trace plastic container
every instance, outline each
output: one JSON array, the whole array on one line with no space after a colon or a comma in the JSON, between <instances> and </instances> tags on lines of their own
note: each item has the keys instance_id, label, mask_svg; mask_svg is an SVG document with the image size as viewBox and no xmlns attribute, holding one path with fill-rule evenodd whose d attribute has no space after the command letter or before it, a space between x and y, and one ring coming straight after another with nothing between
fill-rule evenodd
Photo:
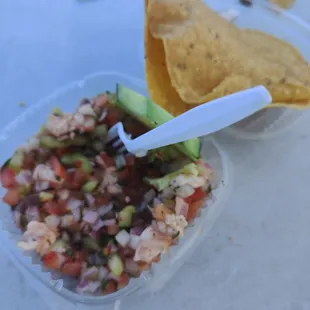
<instances>
[{"instance_id":1,"label":"plastic container","mask_svg":"<svg viewBox=\"0 0 310 310\"><path fill-rule=\"evenodd\" d=\"M240 14L234 21L235 24L243 28L250 28L259 30L273 35L295 46L303 55L310 62L310 26L304 27L302 23L308 24L306 21L301 21L298 17L284 11L275 9L270 9L275 6L270 6L266 3L262 5L257 4L252 7L248 8L238 5L233 6ZM239 138L256 139L272 137L280 133L289 128L304 114L304 111L277 107L278 108L265 109L256 113L248 118L235 124L225 131Z\"/></svg>"},{"instance_id":2,"label":"plastic container","mask_svg":"<svg viewBox=\"0 0 310 310\"><path fill-rule=\"evenodd\" d=\"M288 42L298 48L305 58L310 62L310 24L291 13L285 13L286 11L270 9L275 6L267 5L267 1L254 1L255 4L251 7L246 7L237 3L239 1L218 1L206 0L207 4L220 14L227 12L231 10L239 14L232 22L242 28L247 28L256 29L273 35L283 40ZM280 133L289 128L304 114L304 111L277 107L265 109L256 113L240 122L228 127L225 131L237 138L250 139L259 139L272 137ZM140 60L144 63L144 48L142 42L138 51Z\"/></svg>"},{"instance_id":3,"label":"plastic container","mask_svg":"<svg viewBox=\"0 0 310 310\"><path fill-rule=\"evenodd\" d=\"M206 158L217 174L215 183L216 188L207 203L207 207L202 209L201 214L187 230L185 235L176 246L172 247L168 254L164 255L160 263L154 264L151 270L143 273L139 279L133 279L127 287L111 295L96 297L78 295L66 280L60 279L52 279L51 274L41 267L39 258L22 252L15 243L21 238L20 232L16 229L12 219L10 208L2 203L0 210L0 218L1 230L0 237L1 243L7 250L12 260L29 281L51 309L82 309L91 307L101 309L111 309L112 305L117 309L122 309L122 302L128 298L136 299L137 294L152 294L162 288L165 282L169 280L178 269L189 257L210 229L220 213L224 204L224 199L228 192L227 184L229 180L228 165L228 159L222 150L212 138L203 139L202 157ZM114 91L116 83L120 83L142 93L146 93L145 82L116 72L94 73L82 80L74 82L67 86L55 92L50 96L42 100L19 116L0 133L0 146L1 150L0 159L2 163L9 157L17 146L23 143L29 136L37 131L41 124L45 122L51 108L58 106L63 110L69 112L73 110L81 98L95 95L106 90ZM5 191L1 188L1 195Z\"/></svg>"}]
</instances>

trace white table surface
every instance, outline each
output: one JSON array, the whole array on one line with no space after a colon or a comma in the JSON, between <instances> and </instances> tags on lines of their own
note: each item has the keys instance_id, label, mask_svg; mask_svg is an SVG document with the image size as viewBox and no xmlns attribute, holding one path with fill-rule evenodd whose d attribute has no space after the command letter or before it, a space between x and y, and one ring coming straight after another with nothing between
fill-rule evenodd
<instances>
[{"instance_id":1,"label":"white table surface","mask_svg":"<svg viewBox=\"0 0 310 310\"><path fill-rule=\"evenodd\" d=\"M151 300L140 300L124 309L172 309L261 310L310 310L309 286L310 282L310 208L309 189L310 167L310 116L307 112L305 117L288 132L273 139L262 141L237 141L219 133L218 138L230 157L234 172L233 176L234 190L222 215L205 241L178 273L167 285L162 293ZM93 72L103 70L115 70L121 61L125 72L143 78L143 68L141 58L143 12L142 1L116 0L55 1L37 0L30 1L18 0L1 0L0 5L0 80L1 106L0 123L3 127L23 110L17 103L24 101L27 107L59 87ZM1 309L10 310L38 309L48 310L51 304L45 305L42 296L38 296L10 262L5 253L0 250L0 278L2 282L0 289ZM308 0L297 0L294 11L310 21L310 12ZM65 305L57 309L67 310ZM212 2L217 7L218 0ZM113 29L113 36L109 29Z\"/></svg>"}]
</instances>

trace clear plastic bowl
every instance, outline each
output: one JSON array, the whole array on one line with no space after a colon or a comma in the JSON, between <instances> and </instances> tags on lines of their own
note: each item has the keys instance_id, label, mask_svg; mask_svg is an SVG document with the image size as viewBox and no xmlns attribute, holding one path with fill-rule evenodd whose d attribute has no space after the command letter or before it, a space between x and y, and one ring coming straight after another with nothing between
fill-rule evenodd
<instances>
[{"instance_id":1,"label":"clear plastic bowl","mask_svg":"<svg viewBox=\"0 0 310 310\"><path fill-rule=\"evenodd\" d=\"M16 244L21 237L20 233L15 227L9 207L1 202L0 219L1 228L0 239L15 264L39 293L47 298L47 305L56 309L58 300L63 306L66 301L66 306L60 308L73 309L77 304L79 309L85 305L95 307L99 305L102 310L105 304L111 310L111 304L118 305L128 296L139 293L153 293L160 289L166 281L170 279L177 270L190 256L212 226L221 211L224 204L224 199L229 191L227 186L229 181L228 160L225 154L216 142L211 138L203 139L202 155L214 169L216 173L215 189L205 208L201 211L200 215L186 231L185 237L181 238L179 244L171 248L168 254L164 255L159 264L154 264L150 271L144 272L139 279L132 279L127 287L111 295L96 297L78 295L70 286L70 282L61 279L53 280L50 273L41 266L38 258L22 252ZM112 72L104 72L90 75L84 79L73 83L55 92L50 96L42 100L27 110L4 129L0 133L0 144L1 150L0 159L2 163L10 156L17 146L25 142L28 137L35 133L44 122L51 109L57 106L68 112L73 111L81 98L93 96L106 90L115 90L116 83L120 83L146 95L145 82L120 73ZM5 193L2 187L1 194Z\"/></svg>"},{"instance_id":2,"label":"clear plastic bowl","mask_svg":"<svg viewBox=\"0 0 310 310\"><path fill-rule=\"evenodd\" d=\"M234 23L243 28L249 28L256 29L275 36L291 44L297 48L308 61L310 61L310 31L292 19L297 18L293 15L282 14L268 8L267 4L261 5L257 4L252 7L248 8L238 5L232 7L241 13L236 19ZM291 127L304 113L304 111L277 107L278 108L265 109L256 113L244 120L235 124L225 131L239 138L253 139L268 138L276 135Z\"/></svg>"}]
</instances>

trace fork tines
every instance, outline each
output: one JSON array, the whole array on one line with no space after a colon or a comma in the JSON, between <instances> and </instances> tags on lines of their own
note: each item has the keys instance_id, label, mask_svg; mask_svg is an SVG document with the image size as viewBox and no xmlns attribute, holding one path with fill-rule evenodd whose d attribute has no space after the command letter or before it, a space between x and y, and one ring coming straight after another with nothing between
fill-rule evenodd
<instances>
[{"instance_id":1,"label":"fork tines","mask_svg":"<svg viewBox=\"0 0 310 310\"><path fill-rule=\"evenodd\" d=\"M120 138L118 134L117 128L116 124L109 129L107 143L107 147L111 147L115 150L117 154L127 154L128 152L124 144Z\"/></svg>"}]
</instances>

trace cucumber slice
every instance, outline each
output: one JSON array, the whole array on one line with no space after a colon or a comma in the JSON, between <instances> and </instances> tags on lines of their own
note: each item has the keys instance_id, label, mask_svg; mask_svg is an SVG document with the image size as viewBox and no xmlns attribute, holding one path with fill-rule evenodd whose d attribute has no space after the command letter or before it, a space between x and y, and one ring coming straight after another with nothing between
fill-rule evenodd
<instances>
[{"instance_id":1,"label":"cucumber slice","mask_svg":"<svg viewBox=\"0 0 310 310\"><path fill-rule=\"evenodd\" d=\"M118 254L114 254L110 256L108 260L108 265L111 271L115 276L119 276L123 273L124 269L124 265L122 260Z\"/></svg>"},{"instance_id":2,"label":"cucumber slice","mask_svg":"<svg viewBox=\"0 0 310 310\"><path fill-rule=\"evenodd\" d=\"M53 199L55 195L55 194L51 192L43 192L45 191L39 193L39 197L40 201L45 202Z\"/></svg>"},{"instance_id":3,"label":"cucumber slice","mask_svg":"<svg viewBox=\"0 0 310 310\"><path fill-rule=\"evenodd\" d=\"M94 179L95 180L91 180L84 184L82 188L83 192L88 193L90 193L94 191L97 186L99 182L98 180Z\"/></svg>"},{"instance_id":4,"label":"cucumber slice","mask_svg":"<svg viewBox=\"0 0 310 310\"><path fill-rule=\"evenodd\" d=\"M122 228L127 228L131 226L132 218L132 217L136 210L135 206L131 205L127 205L119 214L119 227Z\"/></svg>"},{"instance_id":5,"label":"cucumber slice","mask_svg":"<svg viewBox=\"0 0 310 310\"><path fill-rule=\"evenodd\" d=\"M9 168L10 168L17 172L21 170L23 163L24 157L23 153L19 152L16 152L11 159L9 163Z\"/></svg>"},{"instance_id":6,"label":"cucumber slice","mask_svg":"<svg viewBox=\"0 0 310 310\"><path fill-rule=\"evenodd\" d=\"M116 105L141 122L150 128L153 128L173 119L173 116L161 107L151 101L142 95L128 88L121 85L117 85L116 93L117 97ZM200 155L200 141L197 137L196 139L187 140L187 141L173 145L173 146L193 160L199 159Z\"/></svg>"}]
</instances>

